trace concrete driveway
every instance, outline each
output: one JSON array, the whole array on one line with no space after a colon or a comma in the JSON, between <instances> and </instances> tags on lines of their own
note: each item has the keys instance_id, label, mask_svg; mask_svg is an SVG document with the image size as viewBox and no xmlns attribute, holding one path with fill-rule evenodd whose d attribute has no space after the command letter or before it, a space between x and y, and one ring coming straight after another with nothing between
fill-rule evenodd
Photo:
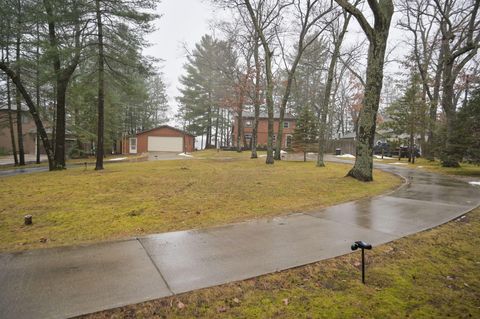
<instances>
[{"instance_id":1,"label":"concrete driveway","mask_svg":"<svg viewBox=\"0 0 480 319\"><path fill-rule=\"evenodd\" d=\"M253 277L290 268L349 253L351 243L357 240L364 240L376 246L441 224L458 217L480 205L480 189L457 179L423 171L383 165L381 169L404 176L409 183L386 195L338 205L312 212L298 213L283 217L255 220L223 226L196 230L172 232L125 240L74 247L47 249L5 254L0 254L0 318L64 318L98 311Z\"/></svg>"}]
</instances>

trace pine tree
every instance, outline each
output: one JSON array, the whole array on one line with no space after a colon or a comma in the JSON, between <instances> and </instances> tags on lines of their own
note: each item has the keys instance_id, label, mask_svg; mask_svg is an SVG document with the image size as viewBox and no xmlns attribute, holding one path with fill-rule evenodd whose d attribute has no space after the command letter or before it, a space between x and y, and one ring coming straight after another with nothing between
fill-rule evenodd
<instances>
[{"instance_id":1,"label":"pine tree","mask_svg":"<svg viewBox=\"0 0 480 319\"><path fill-rule=\"evenodd\" d=\"M298 151L302 151L304 156L304 161L306 161L306 156L308 151L312 151L316 148L316 144L318 141L318 122L316 117L313 111L308 107L304 107L301 111L296 123L296 127L293 134L293 146L294 150Z\"/></svg>"}]
</instances>

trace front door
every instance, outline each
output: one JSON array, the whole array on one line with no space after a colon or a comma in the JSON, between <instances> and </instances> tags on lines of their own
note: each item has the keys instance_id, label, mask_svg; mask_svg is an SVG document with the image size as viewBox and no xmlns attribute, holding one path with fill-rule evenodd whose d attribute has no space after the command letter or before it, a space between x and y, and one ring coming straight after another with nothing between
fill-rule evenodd
<instances>
[{"instance_id":1,"label":"front door","mask_svg":"<svg viewBox=\"0 0 480 319\"><path fill-rule=\"evenodd\" d=\"M129 141L129 153L134 154L138 153L137 152L137 138L130 138Z\"/></svg>"}]
</instances>

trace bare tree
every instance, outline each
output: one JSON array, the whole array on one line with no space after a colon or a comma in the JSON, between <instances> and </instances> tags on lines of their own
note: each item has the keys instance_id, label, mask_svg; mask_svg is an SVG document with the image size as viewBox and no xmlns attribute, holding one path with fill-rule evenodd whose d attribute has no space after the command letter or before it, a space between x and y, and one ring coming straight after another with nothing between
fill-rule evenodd
<instances>
[{"instance_id":1,"label":"bare tree","mask_svg":"<svg viewBox=\"0 0 480 319\"><path fill-rule=\"evenodd\" d=\"M343 23L332 27L331 31L334 49L331 55L328 71L323 100L320 106L319 137L319 141L317 161L317 167L325 167L323 158L325 151L327 116L329 109L336 66L340 55L340 51L343 40L348 28L349 22L352 16L348 12L344 12L343 17Z\"/></svg>"},{"instance_id":2,"label":"bare tree","mask_svg":"<svg viewBox=\"0 0 480 319\"><path fill-rule=\"evenodd\" d=\"M338 4L355 17L366 36L369 42L369 47L367 63L367 70L365 92L363 102L363 107L360 113L358 136L358 141L356 149L356 158L354 166L347 175L362 181L373 181L373 147L376 128L376 120L378 111L383 80L383 71L385 60L385 54L391 21L394 11L393 0L368 0L368 4L373 14L374 22L373 28L360 10L346 0L335 0Z\"/></svg>"},{"instance_id":3,"label":"bare tree","mask_svg":"<svg viewBox=\"0 0 480 319\"><path fill-rule=\"evenodd\" d=\"M283 10L292 4L292 2L286 1L280 1L258 0L252 7L252 2L249 0L244 0L243 4L247 7L251 20L260 39L264 50L265 60L266 89L265 91L268 117L268 124L267 153L266 164L274 164L273 149L274 119L274 105L273 96L274 82L272 68L272 61L274 53L271 47L270 42L272 35L267 33L270 28L274 29L280 21L279 18Z\"/></svg>"},{"instance_id":4,"label":"bare tree","mask_svg":"<svg viewBox=\"0 0 480 319\"><path fill-rule=\"evenodd\" d=\"M406 41L412 48L414 60L421 79L424 95L424 100L428 96L429 106L429 114L427 124L427 131L428 141L422 146L423 156L431 160L435 158L434 147L435 129L437 118L437 113L440 96L440 91L444 56L440 40L441 40L441 34L437 18L438 10L430 1L424 0L417 0L411 1L403 0L400 4L405 19L400 21L399 25L403 28L411 32L414 41Z\"/></svg>"},{"instance_id":5,"label":"bare tree","mask_svg":"<svg viewBox=\"0 0 480 319\"><path fill-rule=\"evenodd\" d=\"M325 6L322 6L322 2L318 0L313 0L301 1L299 0L294 2L295 14L294 19L300 23L300 28L296 45L296 49L290 66L286 65L285 51L281 41L279 40L280 47L281 49L287 75L287 79L284 90L279 111L279 124L278 128L275 152L275 160L281 160L281 155L280 153L283 140L283 123L287 104L289 100L293 81L296 69L304 52L322 33L329 24L328 21L323 27L319 27L320 20L332 11L332 7L331 3ZM276 29L276 34L278 38L278 29Z\"/></svg>"}]
</instances>

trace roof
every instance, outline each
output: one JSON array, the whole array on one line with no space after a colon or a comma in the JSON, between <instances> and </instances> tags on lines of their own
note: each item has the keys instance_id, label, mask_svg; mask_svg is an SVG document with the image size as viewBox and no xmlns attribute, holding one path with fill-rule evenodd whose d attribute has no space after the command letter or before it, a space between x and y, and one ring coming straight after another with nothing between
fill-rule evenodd
<instances>
[{"instance_id":1,"label":"roof","mask_svg":"<svg viewBox=\"0 0 480 319\"><path fill-rule=\"evenodd\" d=\"M254 118L255 116L254 112L243 112L242 114L242 118ZM295 120L295 118L292 114L288 113L285 113L284 118L286 120ZM268 118L268 116L267 112L260 112L259 117L260 118ZM274 119L279 119L280 117L280 116L279 112L274 112Z\"/></svg>"},{"instance_id":2,"label":"roof","mask_svg":"<svg viewBox=\"0 0 480 319\"><path fill-rule=\"evenodd\" d=\"M144 134L149 132L152 131L159 129L166 128L174 130L186 135L190 135L190 136L194 137L196 136L192 134L180 129L167 125L162 125L151 129L136 133L136 135Z\"/></svg>"}]
</instances>

